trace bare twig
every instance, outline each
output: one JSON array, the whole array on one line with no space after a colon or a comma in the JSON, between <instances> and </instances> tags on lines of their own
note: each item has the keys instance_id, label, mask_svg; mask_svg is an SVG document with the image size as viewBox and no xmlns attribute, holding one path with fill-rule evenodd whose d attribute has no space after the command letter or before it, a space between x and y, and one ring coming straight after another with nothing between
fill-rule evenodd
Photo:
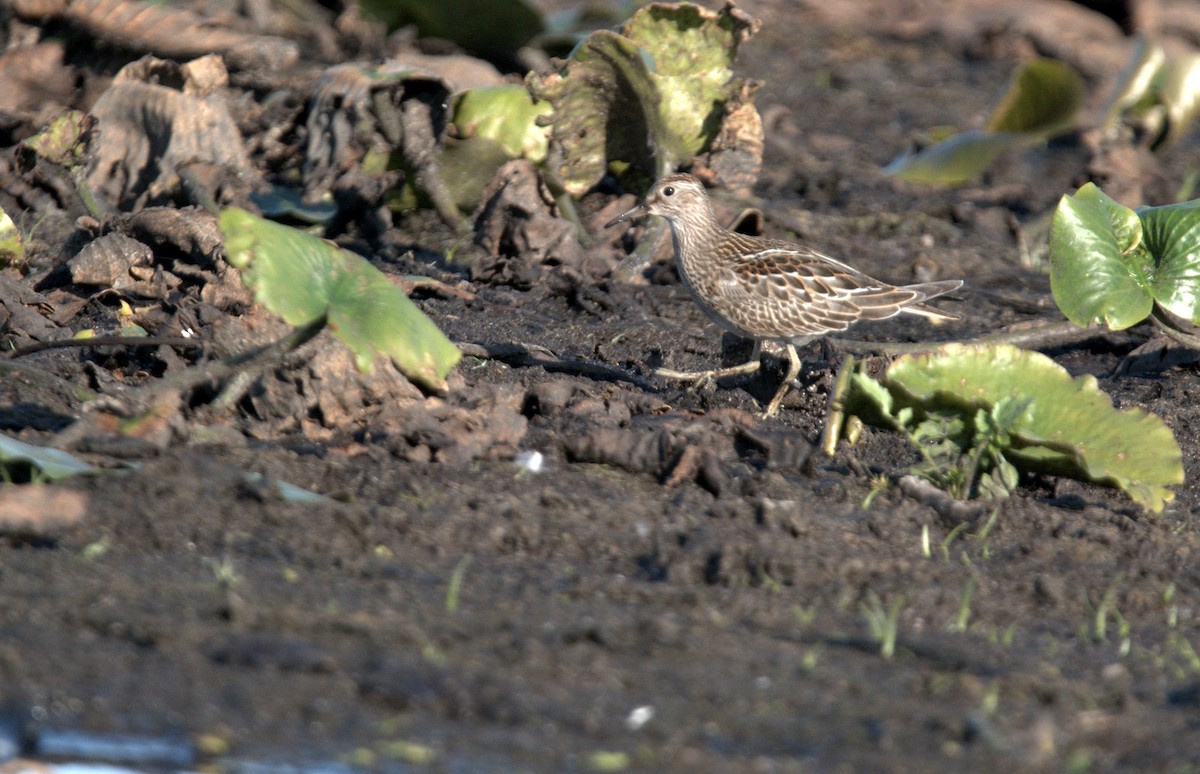
<instances>
[{"instance_id":1,"label":"bare twig","mask_svg":"<svg viewBox=\"0 0 1200 774\"><path fill-rule=\"evenodd\" d=\"M125 346L129 347L166 346L189 348L200 348L205 345L197 338L152 336L144 337L109 335L78 339L72 338L32 343L3 354L3 359L13 359L51 349L108 346Z\"/></svg>"},{"instance_id":2,"label":"bare twig","mask_svg":"<svg viewBox=\"0 0 1200 774\"><path fill-rule=\"evenodd\" d=\"M894 355L929 352L945 344L984 345L1007 344L1034 349L1041 349L1081 342L1107 333L1106 329L1095 325L1082 328L1068 321L1047 322L1033 327L1003 331L967 340L907 343L875 342L836 338L829 340L839 348L853 354L874 353Z\"/></svg>"},{"instance_id":3,"label":"bare twig","mask_svg":"<svg viewBox=\"0 0 1200 774\"><path fill-rule=\"evenodd\" d=\"M516 367L542 367L549 371L567 373L604 381L627 382L647 391L653 391L654 387L644 380L619 368L592 362L559 359L552 351L540 346L512 343L488 344L465 342L455 342L463 354L470 357L499 360Z\"/></svg>"},{"instance_id":4,"label":"bare twig","mask_svg":"<svg viewBox=\"0 0 1200 774\"><path fill-rule=\"evenodd\" d=\"M279 340L223 359L196 365L176 375L152 382L124 395L121 410L133 417L162 405L173 393L177 395L200 384L227 379L245 373L259 373L276 363L284 356L306 343L325 329L327 318L323 315L311 322L290 332ZM58 448L70 449L91 430L93 423L86 420L86 418L71 425L59 433L53 445Z\"/></svg>"},{"instance_id":5,"label":"bare twig","mask_svg":"<svg viewBox=\"0 0 1200 774\"><path fill-rule=\"evenodd\" d=\"M900 490L908 497L922 504L930 506L948 524L968 523L973 525L995 506L994 502L983 501L966 502L957 500L948 493L922 478L912 475L904 475L898 481Z\"/></svg>"}]
</instances>

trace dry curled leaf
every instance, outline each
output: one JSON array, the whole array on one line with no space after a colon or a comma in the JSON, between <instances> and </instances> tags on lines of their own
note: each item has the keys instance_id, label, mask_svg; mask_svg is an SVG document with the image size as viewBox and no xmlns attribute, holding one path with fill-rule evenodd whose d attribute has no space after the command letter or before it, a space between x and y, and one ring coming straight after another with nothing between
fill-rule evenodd
<instances>
[{"instance_id":1,"label":"dry curled leaf","mask_svg":"<svg viewBox=\"0 0 1200 774\"><path fill-rule=\"evenodd\" d=\"M92 113L99 121L101 132L93 147L94 158L87 180L98 194L121 205L121 209L136 209L147 201L171 196L179 186L180 177L199 180L208 197L216 199L216 189L226 184L248 185L258 177L249 160L240 133L219 93L211 91L219 61L210 60L201 66L181 66L147 57L124 68L94 105ZM205 96L192 96L188 91L205 92Z\"/></svg>"},{"instance_id":2,"label":"dry curled leaf","mask_svg":"<svg viewBox=\"0 0 1200 774\"><path fill-rule=\"evenodd\" d=\"M113 232L100 237L84 246L75 257L68 262L72 283L87 285L97 285L121 289L131 286L135 280L129 271L136 266L146 266L153 262L153 254L149 247L136 240L122 234Z\"/></svg>"}]
</instances>

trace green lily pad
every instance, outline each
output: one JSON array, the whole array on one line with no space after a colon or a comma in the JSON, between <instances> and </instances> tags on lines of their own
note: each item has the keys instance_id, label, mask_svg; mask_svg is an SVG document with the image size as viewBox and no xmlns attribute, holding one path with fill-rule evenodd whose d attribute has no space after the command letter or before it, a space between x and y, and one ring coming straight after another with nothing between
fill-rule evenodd
<instances>
[{"instance_id":1,"label":"green lily pad","mask_svg":"<svg viewBox=\"0 0 1200 774\"><path fill-rule=\"evenodd\" d=\"M650 74L660 96L659 111L662 124L670 128L672 138L677 145L680 159L697 154L707 147L719 129L723 102L731 96L730 86L734 75L732 68L739 44L752 35L756 27L748 18L728 11L715 12L687 3L673 4L652 4L638 10L623 27L623 34L648 56L651 63Z\"/></svg>"},{"instance_id":2,"label":"green lily pad","mask_svg":"<svg viewBox=\"0 0 1200 774\"><path fill-rule=\"evenodd\" d=\"M464 212L472 212L482 200L482 194L500 166L511 159L525 158L537 163L544 161L548 153L550 129L538 120L552 112L550 103L534 99L525 86L517 84L467 90L453 97L451 125L454 131L444 141L438 156L438 174L458 209ZM431 205L429 198L415 186L415 180L410 176L403 187L390 198L390 205L401 212Z\"/></svg>"},{"instance_id":3,"label":"green lily pad","mask_svg":"<svg viewBox=\"0 0 1200 774\"><path fill-rule=\"evenodd\" d=\"M1025 135L971 130L948 138L916 153L908 153L894 160L883 170L885 174L912 182L932 184L957 185L970 181L987 169L1001 153L1007 150L1041 141Z\"/></svg>"},{"instance_id":4,"label":"green lily pad","mask_svg":"<svg viewBox=\"0 0 1200 774\"><path fill-rule=\"evenodd\" d=\"M1106 128L1115 126L1124 111L1134 109L1139 105L1147 106L1155 99L1154 94L1161 71L1166 62L1166 55L1162 46L1144 37L1138 37L1131 58L1119 75L1112 94L1104 111L1104 118L1102 124Z\"/></svg>"},{"instance_id":5,"label":"green lily pad","mask_svg":"<svg viewBox=\"0 0 1200 774\"><path fill-rule=\"evenodd\" d=\"M474 211L482 200L483 193L497 171L510 157L501 144L485 137L474 137L463 140L448 137L439 158L441 178L459 210L468 213ZM418 195L417 200L426 207L424 195Z\"/></svg>"},{"instance_id":6,"label":"green lily pad","mask_svg":"<svg viewBox=\"0 0 1200 774\"><path fill-rule=\"evenodd\" d=\"M1155 301L1169 312L1200 324L1200 199L1176 204L1138 209L1137 214L1142 223L1144 234L1145 259L1152 268L1151 287Z\"/></svg>"},{"instance_id":7,"label":"green lily pad","mask_svg":"<svg viewBox=\"0 0 1200 774\"><path fill-rule=\"evenodd\" d=\"M551 128L553 140L562 150L562 158L556 170L565 190L581 197L604 176L611 160L620 160L658 176L666 172L668 161L679 155L659 117L658 106L659 98L647 65L635 43L613 31L599 30L588 36L574 51L564 73L530 74L528 84L535 97L552 103ZM653 148L665 149L665 153L655 158Z\"/></svg>"},{"instance_id":8,"label":"green lily pad","mask_svg":"<svg viewBox=\"0 0 1200 774\"><path fill-rule=\"evenodd\" d=\"M1142 240L1142 224L1136 213L1114 201L1093 184L1089 183L1079 189L1074 196L1063 196L1053 218L1050 239L1050 268L1052 293L1061 310L1072 322L1083 327L1100 320L1113 329L1124 329L1141 322L1150 314L1154 301L1149 282L1151 267L1146 264Z\"/></svg>"},{"instance_id":9,"label":"green lily pad","mask_svg":"<svg viewBox=\"0 0 1200 774\"><path fill-rule=\"evenodd\" d=\"M887 371L886 384L898 404L928 410L932 408L954 408L968 418L981 408L990 409L1005 398L1028 403L1009 429L1014 447L1004 455L1026 470L1057 473L1117 487L1151 511L1158 512L1175 497L1169 487L1184 481L1181 450L1169 428L1159 418L1135 408L1117 411L1092 375L1073 378L1049 357L1008 345L988 346L947 345L931 355L899 357Z\"/></svg>"},{"instance_id":10,"label":"green lily pad","mask_svg":"<svg viewBox=\"0 0 1200 774\"><path fill-rule=\"evenodd\" d=\"M0 462L6 467L15 463L31 465L43 479L55 480L75 475L97 472L93 466L62 450L31 445L0 433Z\"/></svg>"},{"instance_id":11,"label":"green lily pad","mask_svg":"<svg viewBox=\"0 0 1200 774\"><path fill-rule=\"evenodd\" d=\"M1167 125L1165 135L1157 145L1169 145L1184 135L1194 122L1200 110L1200 55L1189 54L1169 61L1165 65L1161 87L1160 99L1166 110Z\"/></svg>"},{"instance_id":12,"label":"green lily pad","mask_svg":"<svg viewBox=\"0 0 1200 774\"><path fill-rule=\"evenodd\" d=\"M1104 112L1103 127L1114 127L1124 115L1136 119L1141 133L1150 137L1150 148L1157 150L1175 142L1185 135L1200 114L1200 55L1192 53L1169 57L1160 44L1139 36L1130 60L1119 76L1112 95Z\"/></svg>"},{"instance_id":13,"label":"green lily pad","mask_svg":"<svg viewBox=\"0 0 1200 774\"><path fill-rule=\"evenodd\" d=\"M554 110L551 116L552 139L562 150L562 159L555 170L569 194L580 196L598 182L607 171L610 160L620 160L657 176L666 172L670 159L677 157L680 151L671 141L669 132L661 123L658 111L659 98L646 63L635 43L606 29L590 34L576 49L563 73L532 74L526 79L534 97L551 102ZM653 149L660 149L664 152L655 156Z\"/></svg>"},{"instance_id":14,"label":"green lily pad","mask_svg":"<svg viewBox=\"0 0 1200 774\"><path fill-rule=\"evenodd\" d=\"M1200 325L1200 200L1131 210L1112 200L1091 182L1080 188L1074 196L1064 196L1055 212L1050 239L1051 286L1056 302L1070 321L1082 326L1098 320L1115 329L1124 329L1145 320L1151 313L1155 303L1176 315Z\"/></svg>"},{"instance_id":15,"label":"green lily pad","mask_svg":"<svg viewBox=\"0 0 1200 774\"><path fill-rule=\"evenodd\" d=\"M445 377L462 355L452 342L381 272L364 259L329 242L263 219L236 207L223 210L219 219L229 263L242 270L243 282L254 291L257 301L292 325L301 326L326 315L330 331L354 351L359 370L369 371L378 355L388 356L406 376L429 390L445 391Z\"/></svg>"},{"instance_id":16,"label":"green lily pad","mask_svg":"<svg viewBox=\"0 0 1200 774\"><path fill-rule=\"evenodd\" d=\"M438 176L459 212L472 213L482 200L482 195L499 168L511 158L498 142L482 137L462 139L447 137L438 156ZM402 186L388 193L386 200L390 208L397 212L407 212L434 207L431 197L417 185L417 181L409 176Z\"/></svg>"}]
</instances>

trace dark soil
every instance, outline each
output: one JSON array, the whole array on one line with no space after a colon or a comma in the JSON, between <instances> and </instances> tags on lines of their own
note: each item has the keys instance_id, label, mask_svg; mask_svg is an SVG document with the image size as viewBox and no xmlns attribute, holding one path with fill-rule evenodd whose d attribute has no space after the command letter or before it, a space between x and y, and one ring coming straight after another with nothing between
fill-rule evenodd
<instances>
[{"instance_id":1,"label":"dark soil","mask_svg":"<svg viewBox=\"0 0 1200 774\"><path fill-rule=\"evenodd\" d=\"M1148 515L1117 490L1049 477L1025 479L1018 493L964 528L889 486L917 460L900 436L873 429L829 459L815 447L840 349L828 342L807 347L802 382L770 421L756 415L782 374L777 361L751 381L690 390L649 376L651 366L702 369L745 356L749 345L721 336L692 303L665 262L626 284L614 272L639 233L599 227L633 199L608 188L583 198L580 215L597 241L570 264L467 246L431 212L391 216L378 181L339 179L337 196L360 205L333 236L392 274L438 279L413 291L421 308L468 351L442 397L423 395L387 367L360 378L341 344L327 334L257 372L231 406L215 400L223 382L171 387L208 361L280 337L286 330L250 302L201 238L158 245L139 286L120 289L74 284L63 263L102 232L143 233L119 219L155 205L179 210L185 193L134 195L112 223L89 222L75 197L43 170L19 173L11 146L0 157L0 206L36 233L29 267L4 271L5 332L14 347L118 326L122 298L152 334L175 337L189 327L205 348L53 348L1 363L0 429L29 443L59 446L112 470L50 485L82 501L79 522L10 533L0 545L0 707L35 740L44 728L185 735L204 755L399 768L431 757L434 770L859 771L1193 771L1200 767L1200 376L1185 356L1131 353L1154 332L1104 333L1045 351L1074 374L1095 374L1118 407L1139 406L1165 419L1182 446L1188 480L1163 514ZM744 2L742 8L766 23L742 51L741 72L765 83L755 99L767 127L764 168L752 202L713 193L724 215L757 204L770 236L798 238L897 283L963 277L966 288L941 305L964 319L937 327L904 318L852 332L879 341L963 339L1058 316L1044 266L1047 219L1059 197L1091 178L1128 205L1171 202L1197 166L1196 133L1160 155L1085 130L1002 160L975 185L949 189L895 183L878 170L936 126L978 127L1019 62L1039 53L1061 57L1084 72L1092 99L1079 125L1089 127L1133 44L1113 21L1071 2ZM246 139L250 164L273 180L298 179L305 106L321 69L335 61L379 54L379 34L332 16L274 30L300 44L293 70L230 66L232 87L218 91ZM120 66L139 57L71 18L20 22L4 2L8 39L70 40L58 63L5 107L4 143L13 145L67 106L88 110ZM1200 39L1200 17L1190 2L1163 0L1154 19L1176 47ZM867 621L895 610L896 652L888 659ZM288 482L331 497L322 504L286 502L272 482ZM231 181L215 187L224 201L245 204L245 191ZM528 450L545 456L537 472L516 462ZM40 490L6 486L9 504Z\"/></svg>"}]
</instances>

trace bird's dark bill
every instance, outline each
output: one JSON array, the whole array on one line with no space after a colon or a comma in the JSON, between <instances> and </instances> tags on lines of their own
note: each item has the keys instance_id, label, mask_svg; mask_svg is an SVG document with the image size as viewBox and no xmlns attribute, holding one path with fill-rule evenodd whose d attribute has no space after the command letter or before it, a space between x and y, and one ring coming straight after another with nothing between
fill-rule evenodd
<instances>
[{"instance_id":1,"label":"bird's dark bill","mask_svg":"<svg viewBox=\"0 0 1200 774\"><path fill-rule=\"evenodd\" d=\"M638 204L614 218L605 224L604 228L609 228L620 222L628 220L641 214L645 211L645 204Z\"/></svg>"}]
</instances>

